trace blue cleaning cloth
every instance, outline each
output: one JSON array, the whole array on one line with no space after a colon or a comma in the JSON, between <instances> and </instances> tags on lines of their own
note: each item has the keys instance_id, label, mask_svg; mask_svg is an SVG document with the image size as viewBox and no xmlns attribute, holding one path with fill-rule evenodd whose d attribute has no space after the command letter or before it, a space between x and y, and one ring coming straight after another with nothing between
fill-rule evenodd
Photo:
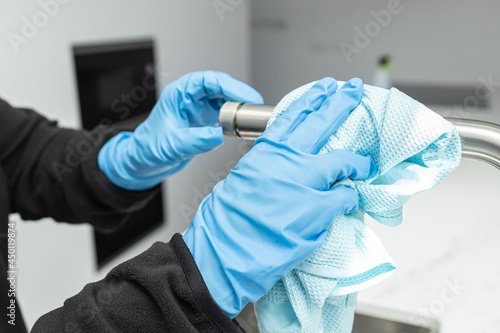
<instances>
[{"instance_id":1,"label":"blue cleaning cloth","mask_svg":"<svg viewBox=\"0 0 500 333\"><path fill-rule=\"evenodd\" d=\"M283 278L262 298L255 305L260 332L340 332L351 332L356 302L357 292L377 283L391 275L396 267L380 240L363 221L365 212L379 222L389 226L396 226L402 222L402 207L409 197L438 184L459 165L461 158L461 143L455 127L440 116L395 88L388 90L365 85L365 90L361 103L322 149L319 154L336 149L347 149L359 154L373 156L379 170L376 176L367 181L345 180L341 182L356 189L359 193L360 209L353 213L341 216L334 220L322 245L298 267ZM290 104L304 94L316 82L312 82L293 91L283 98L276 107L268 125L285 112Z\"/></svg>"}]
</instances>

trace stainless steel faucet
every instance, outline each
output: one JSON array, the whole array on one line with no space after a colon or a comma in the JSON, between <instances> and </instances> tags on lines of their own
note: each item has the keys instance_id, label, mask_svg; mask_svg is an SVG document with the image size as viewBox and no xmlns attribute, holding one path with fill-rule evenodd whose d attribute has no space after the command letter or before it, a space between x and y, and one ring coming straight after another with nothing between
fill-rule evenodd
<instances>
[{"instance_id":1,"label":"stainless steel faucet","mask_svg":"<svg viewBox=\"0 0 500 333\"><path fill-rule=\"evenodd\" d=\"M467 119L455 118L445 118L456 126L462 143L462 156L465 158L475 159L489 164L500 170L500 126L496 124L488 122ZM245 139L254 140L262 134L274 109L274 106L268 105L261 105L247 104L235 102L227 102L220 108L219 123L223 130L224 135Z\"/></svg>"}]
</instances>

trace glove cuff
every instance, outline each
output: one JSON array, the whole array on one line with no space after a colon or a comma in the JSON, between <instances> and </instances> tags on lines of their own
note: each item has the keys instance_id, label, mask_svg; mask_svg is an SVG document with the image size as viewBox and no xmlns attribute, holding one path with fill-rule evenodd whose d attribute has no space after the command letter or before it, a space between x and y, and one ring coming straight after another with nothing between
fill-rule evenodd
<instances>
[{"instance_id":1,"label":"glove cuff","mask_svg":"<svg viewBox=\"0 0 500 333\"><path fill-rule=\"evenodd\" d=\"M233 320L248 303L239 299L220 262L216 252L213 247L211 238L206 227L199 209L189 228L183 237L183 239L190 251L195 261L207 287L212 297L222 310Z\"/></svg>"}]
</instances>

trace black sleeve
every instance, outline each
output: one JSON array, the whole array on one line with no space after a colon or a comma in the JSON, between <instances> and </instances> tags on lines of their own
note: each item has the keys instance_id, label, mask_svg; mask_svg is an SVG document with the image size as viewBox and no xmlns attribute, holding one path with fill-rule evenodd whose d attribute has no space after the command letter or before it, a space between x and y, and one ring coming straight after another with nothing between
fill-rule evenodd
<instances>
[{"instance_id":1,"label":"black sleeve","mask_svg":"<svg viewBox=\"0 0 500 333\"><path fill-rule=\"evenodd\" d=\"M222 311L211 297L191 254L180 235L176 234L169 243L157 242L149 249L140 255L117 266L101 281L89 284L77 295L65 301L63 306L41 317L34 325L31 333L77 332L81 333L92 332L149 333L180 332L243 332L239 325L233 321Z\"/></svg>"},{"instance_id":2,"label":"black sleeve","mask_svg":"<svg viewBox=\"0 0 500 333\"><path fill-rule=\"evenodd\" d=\"M13 108L0 98L0 162L7 176L11 212L19 212L24 220L33 220L49 216L58 221L74 223L89 222L100 231L108 231L117 227L129 213L145 206L159 189L157 188L145 191L128 191L114 186L97 166L97 155L102 145L115 134L112 128L100 125L92 131L79 131L61 128L32 110Z\"/></svg>"}]
</instances>

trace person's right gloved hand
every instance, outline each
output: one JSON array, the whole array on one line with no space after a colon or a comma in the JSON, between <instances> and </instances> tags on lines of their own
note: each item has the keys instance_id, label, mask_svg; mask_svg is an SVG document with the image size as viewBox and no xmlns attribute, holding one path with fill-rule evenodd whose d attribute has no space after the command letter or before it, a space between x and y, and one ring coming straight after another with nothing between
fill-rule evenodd
<instances>
[{"instance_id":1,"label":"person's right gloved hand","mask_svg":"<svg viewBox=\"0 0 500 333\"><path fill-rule=\"evenodd\" d=\"M111 138L100 150L98 157L98 164L100 169L113 184L124 189L135 191L150 189L158 185L167 177L179 171L185 167L198 155L209 151L221 145L223 141L222 127L217 127L220 107L227 101L262 104L263 100L259 93L249 86L222 72L208 71L190 73L167 85L149 116L132 132L124 131Z\"/></svg>"},{"instance_id":2,"label":"person's right gloved hand","mask_svg":"<svg viewBox=\"0 0 500 333\"><path fill-rule=\"evenodd\" d=\"M363 92L363 85L360 79L352 79L337 92L337 82L331 78L325 78L316 83L308 92L290 106L256 141L254 146L239 162L226 178L215 186L213 192L203 200L184 238L212 296L219 306L233 319L249 301L254 302L268 292L276 282L306 259L321 243L330 224L337 216L354 211L358 206L358 196L356 190L334 183L345 178L358 179L372 178L377 169L372 158L357 155L346 150L336 150L318 156L319 151L352 111L360 102Z\"/></svg>"}]
</instances>

